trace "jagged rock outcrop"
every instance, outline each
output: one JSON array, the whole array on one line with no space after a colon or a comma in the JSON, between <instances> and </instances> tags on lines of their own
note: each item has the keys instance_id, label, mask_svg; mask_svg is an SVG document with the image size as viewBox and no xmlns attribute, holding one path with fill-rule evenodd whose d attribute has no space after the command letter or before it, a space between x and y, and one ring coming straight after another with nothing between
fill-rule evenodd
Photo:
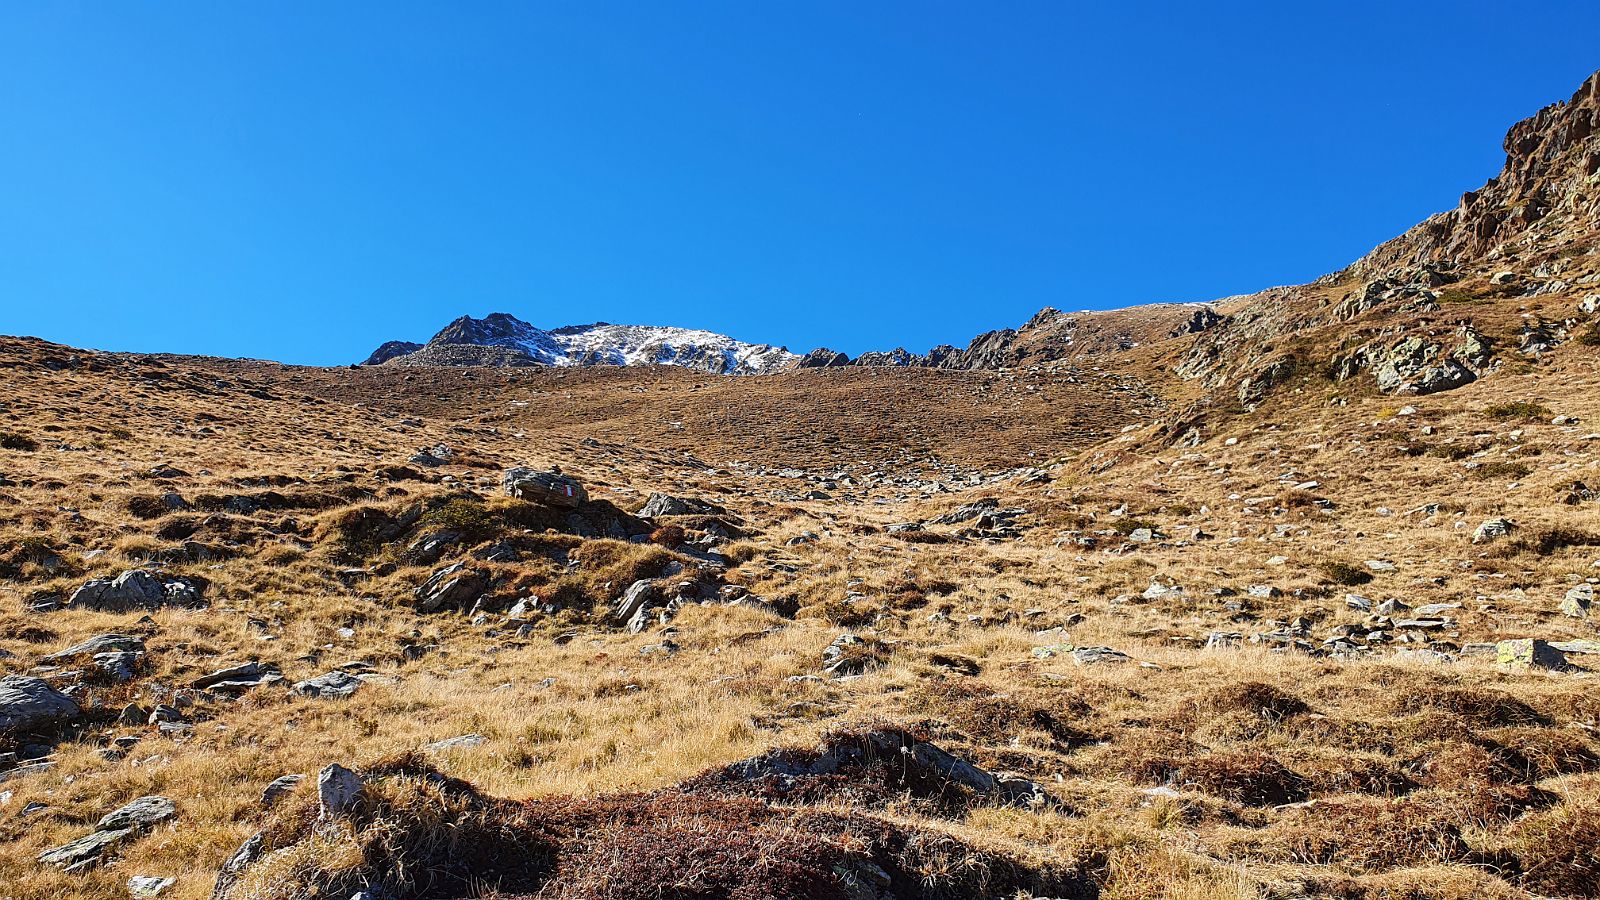
<instances>
[{"instance_id":1,"label":"jagged rock outcrop","mask_svg":"<svg viewBox=\"0 0 1600 900\"><path fill-rule=\"evenodd\" d=\"M1548 106L1509 129L1503 144L1507 157L1502 172L1478 189L1464 193L1457 208L1434 215L1403 234L1383 244L1348 270L1361 279L1392 268L1491 258L1540 242L1548 249L1581 241L1591 236L1600 211L1600 100L1600 71L1590 76L1568 101Z\"/></svg>"},{"instance_id":2,"label":"jagged rock outcrop","mask_svg":"<svg viewBox=\"0 0 1600 900\"><path fill-rule=\"evenodd\" d=\"M421 349L424 345L408 341L393 340L380 345L367 359L363 361L361 365L378 365L397 357L412 353Z\"/></svg>"},{"instance_id":3,"label":"jagged rock outcrop","mask_svg":"<svg viewBox=\"0 0 1600 900\"><path fill-rule=\"evenodd\" d=\"M1600 278L1589 250L1600 230L1600 73L1594 74L1567 103L1555 104L1511 127L1505 141L1507 159L1501 174L1477 191L1467 192L1457 209L1435 215L1339 271L1307 285L1278 288L1217 302L1227 317L1190 344L1176 362L1174 372L1253 408L1276 386L1299 378L1372 379L1365 383L1387 394L1428 394L1462 387L1495 372L1505 351L1536 358L1570 339L1570 323L1527 318L1515 337L1485 331L1475 313L1491 313L1496 300L1586 290Z\"/></svg>"},{"instance_id":4,"label":"jagged rock outcrop","mask_svg":"<svg viewBox=\"0 0 1600 900\"><path fill-rule=\"evenodd\" d=\"M829 368L846 366L850 364L850 358L846 354L826 348L817 348L802 356L796 364L796 368Z\"/></svg>"}]
</instances>

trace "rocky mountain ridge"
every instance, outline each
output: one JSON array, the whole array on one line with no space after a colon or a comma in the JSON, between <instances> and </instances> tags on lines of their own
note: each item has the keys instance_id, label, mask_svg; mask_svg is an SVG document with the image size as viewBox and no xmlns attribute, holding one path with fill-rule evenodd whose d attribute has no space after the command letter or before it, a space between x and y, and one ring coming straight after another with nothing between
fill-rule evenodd
<instances>
[{"instance_id":1,"label":"rocky mountain ridge","mask_svg":"<svg viewBox=\"0 0 1600 900\"><path fill-rule=\"evenodd\" d=\"M1464 196L1457 208L1431 217L1339 271L1305 285L1276 288L1216 303L1222 321L1186 345L1171 362L1171 372L1212 392L1198 406L1212 409L1233 404L1253 409L1277 386L1325 381L1366 385L1386 394L1425 395L1458 388L1513 364L1533 360L1572 338L1594 339L1594 315L1600 307L1600 258L1595 249L1600 226L1600 77L1597 71L1566 102L1553 104L1511 127L1504 142L1507 158L1500 174Z\"/></svg>"}]
</instances>

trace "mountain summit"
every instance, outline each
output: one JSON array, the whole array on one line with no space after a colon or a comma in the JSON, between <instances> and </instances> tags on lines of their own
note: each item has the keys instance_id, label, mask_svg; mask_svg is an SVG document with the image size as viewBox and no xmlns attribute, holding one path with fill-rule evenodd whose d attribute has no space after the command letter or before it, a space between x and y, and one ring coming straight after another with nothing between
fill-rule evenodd
<instances>
[{"instance_id":1,"label":"mountain summit","mask_svg":"<svg viewBox=\"0 0 1600 900\"><path fill-rule=\"evenodd\" d=\"M363 363L369 365L427 366L432 365L542 366L614 366L671 365L716 374L741 375L766 374L792 368L800 358L783 347L748 343L714 332L674 327L598 323L543 330L506 313L493 313L480 319L464 316L450 323L425 344L393 340L382 345Z\"/></svg>"}]
</instances>

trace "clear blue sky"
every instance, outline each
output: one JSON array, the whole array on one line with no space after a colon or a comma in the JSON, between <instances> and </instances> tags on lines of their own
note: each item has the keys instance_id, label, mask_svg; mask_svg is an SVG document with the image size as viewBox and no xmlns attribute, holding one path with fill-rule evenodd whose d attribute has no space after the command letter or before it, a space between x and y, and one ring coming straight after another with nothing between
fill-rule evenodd
<instances>
[{"instance_id":1,"label":"clear blue sky","mask_svg":"<svg viewBox=\"0 0 1600 900\"><path fill-rule=\"evenodd\" d=\"M1039 307L1102 308L1169 299L1204 299L1309 279L1344 264L1498 172L1504 129L1547 103L1566 99L1600 62L1600 2L1410 2L1083 4L1060 2L524 2L0 3L0 330L97 348L264 357L304 363L348 363L388 338L424 339L456 315L508 311L544 327L600 320L697 326L802 350L824 344L853 353L902 345L918 351L1024 321Z\"/></svg>"}]
</instances>

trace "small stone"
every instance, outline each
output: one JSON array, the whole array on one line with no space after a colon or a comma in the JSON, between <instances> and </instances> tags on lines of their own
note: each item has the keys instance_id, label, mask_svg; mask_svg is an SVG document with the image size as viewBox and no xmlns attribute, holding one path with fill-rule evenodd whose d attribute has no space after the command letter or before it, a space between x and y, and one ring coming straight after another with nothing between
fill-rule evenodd
<instances>
[{"instance_id":1,"label":"small stone","mask_svg":"<svg viewBox=\"0 0 1600 900\"><path fill-rule=\"evenodd\" d=\"M1496 518L1487 520L1480 524L1474 532L1472 539L1473 544L1488 543L1508 535L1517 527L1511 520L1504 518Z\"/></svg>"},{"instance_id":2,"label":"small stone","mask_svg":"<svg viewBox=\"0 0 1600 900\"><path fill-rule=\"evenodd\" d=\"M132 876L127 881L127 888L131 896L137 898L152 898L157 897L176 882L176 877Z\"/></svg>"},{"instance_id":3,"label":"small stone","mask_svg":"<svg viewBox=\"0 0 1600 900\"><path fill-rule=\"evenodd\" d=\"M270 808L283 798L297 789L305 781L306 775L294 773L282 776L271 782L263 791L260 801L263 808Z\"/></svg>"},{"instance_id":4,"label":"small stone","mask_svg":"<svg viewBox=\"0 0 1600 900\"><path fill-rule=\"evenodd\" d=\"M1567 591L1561 603L1559 608L1562 613L1570 617L1583 619L1589 617L1594 600L1595 589L1593 584L1585 583L1576 586Z\"/></svg>"},{"instance_id":5,"label":"small stone","mask_svg":"<svg viewBox=\"0 0 1600 900\"><path fill-rule=\"evenodd\" d=\"M467 749L479 746L485 743L487 739L481 734L468 734L428 744L423 748L426 753L444 753L454 750Z\"/></svg>"}]
</instances>

